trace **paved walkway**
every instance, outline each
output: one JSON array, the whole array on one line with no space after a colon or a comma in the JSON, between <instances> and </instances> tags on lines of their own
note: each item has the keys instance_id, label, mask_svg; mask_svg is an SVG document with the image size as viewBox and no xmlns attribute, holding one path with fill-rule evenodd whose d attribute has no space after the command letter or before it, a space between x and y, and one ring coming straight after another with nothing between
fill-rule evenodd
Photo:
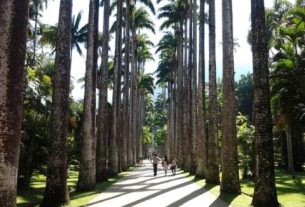
<instances>
[{"instance_id":1,"label":"paved walkway","mask_svg":"<svg viewBox=\"0 0 305 207\"><path fill-rule=\"evenodd\" d=\"M158 175L154 177L153 174L152 164L147 161L143 163L146 165L142 167L137 167L122 178L93 200L86 206L95 207L178 207L182 206L187 207L228 207L227 204L210 193L202 189L200 186L184 176L178 173L174 176L171 175L171 171L166 178L160 164L158 170Z\"/></svg>"}]
</instances>

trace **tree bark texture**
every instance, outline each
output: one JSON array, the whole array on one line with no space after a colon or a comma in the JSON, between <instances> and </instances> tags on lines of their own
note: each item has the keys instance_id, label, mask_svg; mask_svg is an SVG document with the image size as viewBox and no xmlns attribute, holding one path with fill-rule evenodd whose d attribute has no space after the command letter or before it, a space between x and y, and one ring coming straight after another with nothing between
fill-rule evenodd
<instances>
[{"instance_id":1,"label":"tree bark texture","mask_svg":"<svg viewBox=\"0 0 305 207\"><path fill-rule=\"evenodd\" d=\"M121 45L122 33L121 35L122 29L121 31L122 21L122 0L118 0L117 3L117 23L115 43L115 52L114 75L114 79L113 96L113 100L112 108L113 106L112 117L113 122L112 125L112 134L110 138L110 142L109 167L109 174L110 176L114 176L118 174L119 168L119 164L118 145L119 137L120 135L118 130L121 129L118 127L120 122L119 118L120 110L120 80L121 60L121 56L122 52Z\"/></svg>"},{"instance_id":2,"label":"tree bark texture","mask_svg":"<svg viewBox=\"0 0 305 207\"><path fill-rule=\"evenodd\" d=\"M95 129L96 119L96 115L95 111L96 107L96 73L97 69L98 47L98 34L99 4L99 0L90 0L89 6L88 41L87 55L86 66L85 83L84 106L84 122L82 136L82 145L80 165L79 179L77 185L77 190L81 191L85 191L94 189L96 184L96 134Z\"/></svg>"},{"instance_id":3,"label":"tree bark texture","mask_svg":"<svg viewBox=\"0 0 305 207\"><path fill-rule=\"evenodd\" d=\"M233 28L232 5L232 0L223 0L222 6L223 18L222 17L223 23L223 97L222 120L222 173L221 188L221 192L234 193L238 194L241 192L239 180L237 146L236 118L235 99L234 74L234 63L233 34Z\"/></svg>"},{"instance_id":4,"label":"tree bark texture","mask_svg":"<svg viewBox=\"0 0 305 207\"><path fill-rule=\"evenodd\" d=\"M198 88L198 115L197 122L198 120L197 135L197 163L196 176L203 178L206 176L207 164L207 143L205 129L205 118L206 120L205 111L205 27L205 0L200 0L200 9L199 42L199 76L198 81L199 79Z\"/></svg>"},{"instance_id":5,"label":"tree bark texture","mask_svg":"<svg viewBox=\"0 0 305 207\"><path fill-rule=\"evenodd\" d=\"M256 0L251 0L251 12L252 34L253 69L254 87L255 136L256 168L256 173L254 193L252 205L256 207L275 207L279 206L275 185L274 160L273 140L272 133L272 122L270 104L269 70L268 69L268 53L266 39L265 18L264 1Z\"/></svg>"},{"instance_id":6,"label":"tree bark texture","mask_svg":"<svg viewBox=\"0 0 305 207\"><path fill-rule=\"evenodd\" d=\"M126 103L125 126L126 124L125 131L125 135L127 138L127 167L133 166L132 165L132 140L131 142L132 136L131 132L132 127L131 122L131 101L132 97L131 92L131 83L129 75L130 73L130 67L131 41L130 30L131 32L130 26L131 20L130 15L131 17L131 11L130 0L126 0L126 11L125 15L126 23L126 30L125 55L125 73L127 73L125 79L125 83L126 90L125 88Z\"/></svg>"},{"instance_id":7,"label":"tree bark texture","mask_svg":"<svg viewBox=\"0 0 305 207\"><path fill-rule=\"evenodd\" d=\"M219 184L219 175L218 146L218 135L217 102L217 95L216 72L216 46L215 42L216 38L215 29L215 0L209 0L209 125L208 130L209 134L208 145L208 159L207 163L208 167L206 177L206 182L208 183Z\"/></svg>"},{"instance_id":8,"label":"tree bark texture","mask_svg":"<svg viewBox=\"0 0 305 207\"><path fill-rule=\"evenodd\" d=\"M108 145L107 141L109 136L108 129L109 125L108 121L109 117L108 109L107 104L108 106L108 76L109 76L108 72L109 68L108 64L109 50L109 28L110 6L110 0L104 0L104 8L103 37L102 58L101 69L102 73L101 78L101 85L99 97L99 120L97 124L98 128L97 137L97 146L96 169L96 178L98 182L107 180L107 155Z\"/></svg>"},{"instance_id":9,"label":"tree bark texture","mask_svg":"<svg viewBox=\"0 0 305 207\"><path fill-rule=\"evenodd\" d=\"M48 160L47 177L46 189L45 189L43 201L41 206L46 207L60 206L69 202L69 196L67 182L67 147L68 125L69 94L71 63L71 43L72 11L72 0L61 0L60 5L57 40L55 63L55 73L53 79L52 111L51 120L51 134L52 142Z\"/></svg>"},{"instance_id":10,"label":"tree bark texture","mask_svg":"<svg viewBox=\"0 0 305 207\"><path fill-rule=\"evenodd\" d=\"M24 81L24 68L26 48L28 13L28 1L12 0L10 1L0 1L0 21L1 25L0 36L0 115L0 206L7 207L16 206L17 186L17 176L21 130L22 108L22 96Z\"/></svg>"},{"instance_id":11,"label":"tree bark texture","mask_svg":"<svg viewBox=\"0 0 305 207\"><path fill-rule=\"evenodd\" d=\"M183 144L183 93L183 21L181 20L179 24L179 31L177 31L178 47L178 52L177 50L178 56L178 62L177 81L177 85L176 104L177 108L176 113L176 131L178 151L178 159L182 164L183 162L183 148L185 147Z\"/></svg>"}]
</instances>

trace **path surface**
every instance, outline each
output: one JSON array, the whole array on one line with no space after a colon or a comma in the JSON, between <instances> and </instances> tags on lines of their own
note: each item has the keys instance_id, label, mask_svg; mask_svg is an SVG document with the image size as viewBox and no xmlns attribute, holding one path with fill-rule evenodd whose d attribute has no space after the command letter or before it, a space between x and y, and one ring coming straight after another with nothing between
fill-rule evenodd
<instances>
[{"instance_id":1,"label":"path surface","mask_svg":"<svg viewBox=\"0 0 305 207\"><path fill-rule=\"evenodd\" d=\"M122 178L93 200L86 206L93 207L178 207L182 206L187 207L228 207L227 204L210 193L204 190L198 185L183 175L178 173L174 176L171 175L171 171L166 178L160 164L158 168L158 176L153 176L152 164L147 161L143 163L146 165L142 167L137 167Z\"/></svg>"}]
</instances>

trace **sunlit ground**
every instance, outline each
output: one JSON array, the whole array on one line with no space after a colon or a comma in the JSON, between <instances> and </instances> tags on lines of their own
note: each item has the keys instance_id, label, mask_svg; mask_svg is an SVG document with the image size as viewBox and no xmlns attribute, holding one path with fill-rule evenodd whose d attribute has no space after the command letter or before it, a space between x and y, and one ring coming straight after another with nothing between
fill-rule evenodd
<instances>
[{"instance_id":1,"label":"sunlit ground","mask_svg":"<svg viewBox=\"0 0 305 207\"><path fill-rule=\"evenodd\" d=\"M74 171L70 171L68 183L71 192L70 196L71 202L69 206L81 206L90 203L88 206L95 207L101 206L105 207L109 206L113 207L122 206L173 206L197 206L197 204L203 204L199 206L219 206L218 202L212 202L218 197L222 199L232 206L237 207L249 207L252 199L254 185L252 180L241 180L242 194L237 196L228 194L219 195L219 186L213 185L207 185L204 180L199 180L181 171L174 177L169 171L167 178L159 167L158 177L153 176L151 165L146 163L146 167L138 167L133 169L136 171L129 171L115 178L109 179L109 182L101 183L97 184L97 190L83 193L78 193L73 191L77 183L78 173ZM305 207L305 173L300 173L295 175L294 179L289 175L278 171L276 178L278 198L283 207ZM42 199L43 192L45 185L45 177L41 175L33 176L31 184L31 188L18 192L18 206L38 206ZM204 186L205 189L213 194L213 196L200 188L195 186L192 180L196 181L200 186Z\"/></svg>"}]
</instances>

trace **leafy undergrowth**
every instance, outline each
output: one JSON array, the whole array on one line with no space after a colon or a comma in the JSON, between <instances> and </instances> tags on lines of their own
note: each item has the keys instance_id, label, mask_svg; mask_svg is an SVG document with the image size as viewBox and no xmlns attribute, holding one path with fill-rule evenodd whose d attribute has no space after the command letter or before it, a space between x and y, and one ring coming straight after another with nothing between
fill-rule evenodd
<instances>
[{"instance_id":1,"label":"leafy undergrowth","mask_svg":"<svg viewBox=\"0 0 305 207\"><path fill-rule=\"evenodd\" d=\"M305 207L305 173L298 173L293 176L279 171L276 175L276 187L279 201L282 207ZM198 183L198 184L202 186L208 191L225 201L229 204L234 207L246 207L250 206L252 199L254 188L254 184L253 180L241 180L241 184L242 194L238 195L226 194L220 194L220 186L218 185L206 184L204 179L197 179L193 176L189 177Z\"/></svg>"},{"instance_id":2,"label":"leafy undergrowth","mask_svg":"<svg viewBox=\"0 0 305 207\"><path fill-rule=\"evenodd\" d=\"M128 172L121 173L115 177L109 178L107 182L97 183L95 190L86 192L77 192L74 190L76 186L78 177L78 172L74 171L70 171L68 175L68 184L70 192L70 204L66 207L71 207L82 206L86 204L96 196L102 192L114 183L121 177ZM18 191L17 204L18 207L28 207L39 206L42 200L46 181L46 177L42 175L37 175L32 178L30 187L26 189Z\"/></svg>"}]
</instances>

